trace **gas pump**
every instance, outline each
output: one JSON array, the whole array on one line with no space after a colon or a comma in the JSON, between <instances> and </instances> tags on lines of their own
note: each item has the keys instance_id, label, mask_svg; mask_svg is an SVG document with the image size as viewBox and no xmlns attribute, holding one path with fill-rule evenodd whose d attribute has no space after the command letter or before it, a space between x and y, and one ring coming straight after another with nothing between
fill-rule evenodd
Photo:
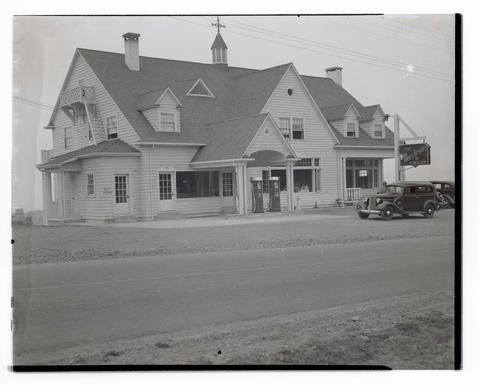
<instances>
[{"instance_id":1,"label":"gas pump","mask_svg":"<svg viewBox=\"0 0 479 385\"><path fill-rule=\"evenodd\" d=\"M263 195L262 182L263 184L262 178L253 178L251 179L252 189L252 212L255 213L262 213L264 212L263 205Z\"/></svg>"},{"instance_id":2,"label":"gas pump","mask_svg":"<svg viewBox=\"0 0 479 385\"><path fill-rule=\"evenodd\" d=\"M280 184L279 177L271 177L269 180L269 210L273 212L277 212L281 211L280 196Z\"/></svg>"}]
</instances>

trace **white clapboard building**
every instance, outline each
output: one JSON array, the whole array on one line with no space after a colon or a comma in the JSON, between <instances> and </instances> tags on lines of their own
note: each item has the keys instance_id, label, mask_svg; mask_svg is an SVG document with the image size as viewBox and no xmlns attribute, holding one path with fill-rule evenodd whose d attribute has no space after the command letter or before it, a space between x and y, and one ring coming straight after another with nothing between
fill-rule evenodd
<instances>
[{"instance_id":1,"label":"white clapboard building","mask_svg":"<svg viewBox=\"0 0 479 385\"><path fill-rule=\"evenodd\" d=\"M125 53L115 53L84 49L76 50L48 126L53 138L53 149L43 152L38 168L43 172L44 222L73 220L102 221L149 219L160 217L165 213L192 215L251 212L251 177L261 177L265 181L273 176L280 178L282 211L335 205L340 201L353 200L380 187L383 179L383 159L394 157L393 133L385 126L386 116L380 105L364 106L342 87L342 67L326 68L326 77L302 76L292 62L263 70L233 67L228 64L226 44L218 31L212 46L212 63L208 64L139 56L139 34L125 33ZM268 183L263 183L265 207L268 201Z\"/></svg>"}]
</instances>

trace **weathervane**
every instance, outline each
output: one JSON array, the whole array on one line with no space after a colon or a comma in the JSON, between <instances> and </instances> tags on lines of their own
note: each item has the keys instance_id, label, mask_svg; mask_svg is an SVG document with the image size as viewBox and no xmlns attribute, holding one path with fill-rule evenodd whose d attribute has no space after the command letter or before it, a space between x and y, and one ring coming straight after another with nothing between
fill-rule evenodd
<instances>
[{"instance_id":1,"label":"weathervane","mask_svg":"<svg viewBox=\"0 0 479 385\"><path fill-rule=\"evenodd\" d=\"M226 26L222 24L220 24L219 17L218 15L217 18L217 22L215 23L211 23L212 26L217 27L218 33L220 33L220 28L226 28Z\"/></svg>"}]
</instances>

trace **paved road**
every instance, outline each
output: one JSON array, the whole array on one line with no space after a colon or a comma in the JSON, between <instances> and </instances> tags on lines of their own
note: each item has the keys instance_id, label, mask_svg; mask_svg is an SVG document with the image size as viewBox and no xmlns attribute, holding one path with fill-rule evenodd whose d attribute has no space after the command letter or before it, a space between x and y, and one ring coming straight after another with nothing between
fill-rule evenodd
<instances>
[{"instance_id":1,"label":"paved road","mask_svg":"<svg viewBox=\"0 0 479 385\"><path fill-rule=\"evenodd\" d=\"M318 246L195 254L154 257L140 257L100 261L13 266L16 323L15 344L16 354L24 351L45 350L99 343L191 328L312 310L417 292L424 292L453 287L454 238L445 236L425 239L407 239Z\"/></svg>"}]
</instances>

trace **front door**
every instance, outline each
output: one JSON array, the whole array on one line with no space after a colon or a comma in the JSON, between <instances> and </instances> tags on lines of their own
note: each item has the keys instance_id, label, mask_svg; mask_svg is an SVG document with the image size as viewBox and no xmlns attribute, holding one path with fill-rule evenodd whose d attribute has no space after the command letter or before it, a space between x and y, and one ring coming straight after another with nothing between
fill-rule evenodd
<instances>
[{"instance_id":1,"label":"front door","mask_svg":"<svg viewBox=\"0 0 479 385\"><path fill-rule=\"evenodd\" d=\"M115 216L128 215L130 211L129 204L130 199L129 198L129 180L128 175L124 174L120 175L114 175L115 189L115 193L114 210Z\"/></svg>"},{"instance_id":2,"label":"front door","mask_svg":"<svg viewBox=\"0 0 479 385\"><path fill-rule=\"evenodd\" d=\"M159 172L159 212L171 211L175 210L175 206L173 178L173 172Z\"/></svg>"}]
</instances>

